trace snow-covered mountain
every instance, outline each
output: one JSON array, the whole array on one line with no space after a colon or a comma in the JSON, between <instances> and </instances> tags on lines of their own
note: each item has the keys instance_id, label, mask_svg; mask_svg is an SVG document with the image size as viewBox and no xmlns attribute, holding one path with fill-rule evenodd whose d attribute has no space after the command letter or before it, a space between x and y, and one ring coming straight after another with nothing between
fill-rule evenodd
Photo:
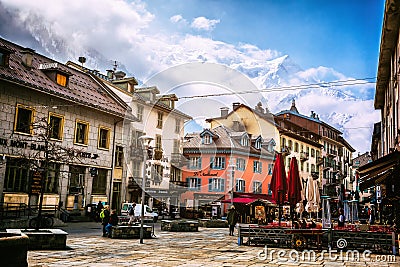
<instances>
[{"instance_id":1,"label":"snow-covered mountain","mask_svg":"<svg viewBox=\"0 0 400 267\"><path fill-rule=\"evenodd\" d=\"M77 24L72 20L48 20L40 13L30 12L20 12L15 9L7 8L0 3L0 34L5 38L32 48L39 52L62 62L70 60L75 61L82 56L87 58L85 66L102 71L112 68L116 59L119 69L141 81L146 81L150 76L183 63L198 62L221 64L242 74L250 80L258 90L263 89L258 95L241 95L242 99L246 99L246 103L254 107L260 100L273 113L290 108L293 98L300 113L307 115L313 111L318 114L320 119L342 131L345 139L357 150L362 153L370 149L371 135L374 123L379 121L379 114L373 107L374 85L366 83L357 85L350 81L346 84L334 82L352 79L330 68L321 66L309 69L303 69L287 55L271 50L262 50L250 44L231 44L199 36L187 35L164 35L139 33L123 36L118 35L117 27L113 26L108 32L104 29L108 24L94 25L89 30L86 25ZM204 114L196 114L197 109L188 109L185 113L204 121ZM160 91L164 92L170 89L159 86ZM241 88L233 90L245 91L253 88ZM185 91L185 95L194 94L195 91ZM206 90L200 89L200 94L207 94ZM217 108L214 115L218 115L219 110ZM232 100L227 96L226 103ZM125 26L123 19L119 24ZM216 73L209 72L210 77ZM144 20L138 20L138 25Z\"/></svg>"}]
</instances>

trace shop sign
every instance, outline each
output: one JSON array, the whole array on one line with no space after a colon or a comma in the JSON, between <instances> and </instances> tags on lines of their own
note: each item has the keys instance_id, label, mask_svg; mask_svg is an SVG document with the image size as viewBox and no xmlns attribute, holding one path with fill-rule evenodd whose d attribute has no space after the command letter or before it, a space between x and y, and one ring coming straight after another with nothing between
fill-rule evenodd
<instances>
[{"instance_id":1,"label":"shop sign","mask_svg":"<svg viewBox=\"0 0 400 267\"><path fill-rule=\"evenodd\" d=\"M32 177L31 190L31 194L40 194L42 186L42 176L43 172L39 171L34 171Z\"/></svg>"}]
</instances>

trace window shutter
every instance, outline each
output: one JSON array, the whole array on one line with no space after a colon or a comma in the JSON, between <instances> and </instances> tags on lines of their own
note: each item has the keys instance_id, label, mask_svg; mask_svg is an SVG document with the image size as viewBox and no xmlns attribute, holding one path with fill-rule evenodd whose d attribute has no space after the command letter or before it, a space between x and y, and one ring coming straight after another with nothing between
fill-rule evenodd
<instances>
[{"instance_id":1,"label":"window shutter","mask_svg":"<svg viewBox=\"0 0 400 267\"><path fill-rule=\"evenodd\" d=\"M190 188L190 178L186 178L187 188Z\"/></svg>"},{"instance_id":2,"label":"window shutter","mask_svg":"<svg viewBox=\"0 0 400 267\"><path fill-rule=\"evenodd\" d=\"M246 182L247 181L243 180L243 192L246 192Z\"/></svg>"},{"instance_id":3,"label":"window shutter","mask_svg":"<svg viewBox=\"0 0 400 267\"><path fill-rule=\"evenodd\" d=\"M262 173L262 163L260 160L259 165L259 172Z\"/></svg>"},{"instance_id":4,"label":"window shutter","mask_svg":"<svg viewBox=\"0 0 400 267\"><path fill-rule=\"evenodd\" d=\"M210 168L213 169L214 167L213 168L214 162L214 157L210 157Z\"/></svg>"},{"instance_id":5,"label":"window shutter","mask_svg":"<svg viewBox=\"0 0 400 267\"><path fill-rule=\"evenodd\" d=\"M221 160L221 169L225 169L225 157L222 157Z\"/></svg>"},{"instance_id":6,"label":"window shutter","mask_svg":"<svg viewBox=\"0 0 400 267\"><path fill-rule=\"evenodd\" d=\"M221 178L220 177L221 181L221 186L220 191L223 192L225 191L225 179Z\"/></svg>"},{"instance_id":7,"label":"window shutter","mask_svg":"<svg viewBox=\"0 0 400 267\"><path fill-rule=\"evenodd\" d=\"M212 178L209 178L209 190L210 192L213 191L212 184Z\"/></svg>"},{"instance_id":8,"label":"window shutter","mask_svg":"<svg viewBox=\"0 0 400 267\"><path fill-rule=\"evenodd\" d=\"M201 178L196 178L196 187L199 191L200 190L201 184Z\"/></svg>"},{"instance_id":9,"label":"window shutter","mask_svg":"<svg viewBox=\"0 0 400 267\"><path fill-rule=\"evenodd\" d=\"M198 164L199 165L198 168L199 169L203 168L202 167L202 159L203 158L199 157Z\"/></svg>"}]
</instances>

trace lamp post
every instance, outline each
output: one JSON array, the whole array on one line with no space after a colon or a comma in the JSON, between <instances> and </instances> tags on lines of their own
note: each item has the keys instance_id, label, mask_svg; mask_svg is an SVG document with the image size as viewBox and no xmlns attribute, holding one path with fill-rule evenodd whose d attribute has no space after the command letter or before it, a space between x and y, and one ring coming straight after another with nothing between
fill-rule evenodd
<instances>
[{"instance_id":1,"label":"lamp post","mask_svg":"<svg viewBox=\"0 0 400 267\"><path fill-rule=\"evenodd\" d=\"M230 187L231 185L231 191L230 189L231 195L231 202L231 206L233 205L234 191L234 179L235 167L233 158L231 158L230 161L230 165L229 165L231 173L230 172L231 179L231 183Z\"/></svg>"},{"instance_id":2,"label":"lamp post","mask_svg":"<svg viewBox=\"0 0 400 267\"><path fill-rule=\"evenodd\" d=\"M140 234L140 244L143 244L144 231L143 226L144 217L145 201L145 196L146 176L146 169L147 155L149 147L150 142L154 139L150 136L149 136L144 135L138 138L141 140L143 150L144 158L143 164L142 181L142 198L141 203L142 201L141 210L141 215Z\"/></svg>"}]
</instances>

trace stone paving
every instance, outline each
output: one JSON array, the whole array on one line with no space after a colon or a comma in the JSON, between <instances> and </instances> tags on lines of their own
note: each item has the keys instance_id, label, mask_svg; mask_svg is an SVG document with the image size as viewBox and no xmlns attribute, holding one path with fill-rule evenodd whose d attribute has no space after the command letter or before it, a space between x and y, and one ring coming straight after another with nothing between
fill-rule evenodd
<instances>
[{"instance_id":1,"label":"stone paving","mask_svg":"<svg viewBox=\"0 0 400 267\"><path fill-rule=\"evenodd\" d=\"M29 266L88 266L92 267L127 266L162 266L185 267L216 266L249 266L253 267L262 266L382 266L400 266L400 257L396 255L395 262L377 261L389 255L370 255L366 260L360 255L360 261L349 260L341 259L339 254L333 254L330 259L328 254L321 255L318 251L315 257L307 258L303 260L297 256L296 252L288 249L282 250L277 248L268 248L266 254L261 252L266 248L254 246L237 245L237 236L229 236L228 228L199 228L199 232L171 232L161 231L159 222L155 227L156 238L144 239L144 244L140 244L139 239L113 239L101 237L101 224L93 222L89 223L71 223L63 229L69 233L67 241L68 250L28 251ZM293 259L298 259L298 262L290 261L289 255ZM272 253L273 249L277 250Z\"/></svg>"}]
</instances>

